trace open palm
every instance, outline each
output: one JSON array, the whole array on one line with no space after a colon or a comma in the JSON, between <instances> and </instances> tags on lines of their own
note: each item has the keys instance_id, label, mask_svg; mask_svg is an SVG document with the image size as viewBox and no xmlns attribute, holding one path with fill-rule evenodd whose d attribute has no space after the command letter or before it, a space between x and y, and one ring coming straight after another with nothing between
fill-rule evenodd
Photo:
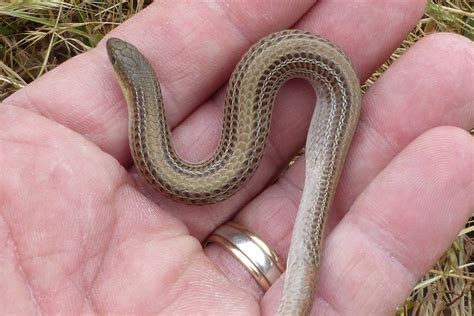
<instances>
[{"instance_id":1,"label":"open palm","mask_svg":"<svg viewBox=\"0 0 474 316\"><path fill-rule=\"evenodd\" d=\"M234 314L275 313L281 293L282 278L263 294L243 267L218 245L202 249L201 242L220 224L233 218L266 241L285 260L303 182L304 158L298 160L277 182L273 181L303 144L314 104L311 86L292 80L280 92L262 165L248 185L235 196L219 204L196 207L176 203L151 190L133 168L127 140L127 110L106 55L104 41L98 47L67 62L9 98L0 107L0 245L0 313L92 313ZM390 314L402 302L418 278L423 275L450 244L474 207L474 140L465 131L474 121L472 82L474 71L474 50L470 41L455 35L440 34L427 37L407 52L365 95L359 124L330 217L314 311L321 314ZM217 145L222 121L223 87L235 63L251 44L272 31L294 27L317 33L337 43L351 59L362 82L375 70L401 42L423 12L425 0L341 2L301 0L289 5L287 1L232 1L220 3L177 1L158 1L113 31L113 35L134 43L149 58L160 77L167 113L178 152L188 160L197 161L207 158ZM465 80L451 81L451 77L466 76Z\"/></svg>"}]
</instances>

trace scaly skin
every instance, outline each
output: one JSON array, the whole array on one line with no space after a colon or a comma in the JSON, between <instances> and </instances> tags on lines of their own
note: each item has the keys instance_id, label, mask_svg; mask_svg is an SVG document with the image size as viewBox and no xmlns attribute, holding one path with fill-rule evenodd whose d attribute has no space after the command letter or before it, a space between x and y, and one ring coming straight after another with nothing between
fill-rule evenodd
<instances>
[{"instance_id":1,"label":"scaly skin","mask_svg":"<svg viewBox=\"0 0 474 316\"><path fill-rule=\"evenodd\" d=\"M128 103L129 113L129 142L134 162L147 181L156 189L176 200L191 204L207 204L221 201L231 196L249 180L258 166L267 140L273 106L276 94L283 83L292 78L298 77L307 79L317 91L317 102L309 130L306 145L306 174L305 185L294 229L289 253L283 297L279 310L280 315L305 315L310 313L313 301L317 272L319 265L322 239L326 218L336 190L337 184L358 119L360 110L360 89L357 77L348 59L334 44L317 36L297 30L289 30L272 34L256 44L244 55L231 76L226 96L223 131L219 145L214 155L206 161L195 164L186 162L177 155L172 143L170 130L165 118L165 113L159 84L152 68L144 56L132 45L116 38L109 39L107 43L108 53Z\"/></svg>"}]
</instances>

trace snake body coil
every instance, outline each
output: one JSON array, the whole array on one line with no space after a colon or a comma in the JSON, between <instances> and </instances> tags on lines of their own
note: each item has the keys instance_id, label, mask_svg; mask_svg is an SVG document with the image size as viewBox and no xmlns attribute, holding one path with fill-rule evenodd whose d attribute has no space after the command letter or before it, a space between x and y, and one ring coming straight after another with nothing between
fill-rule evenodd
<instances>
[{"instance_id":1,"label":"snake body coil","mask_svg":"<svg viewBox=\"0 0 474 316\"><path fill-rule=\"evenodd\" d=\"M290 30L275 33L261 40L244 55L231 76L226 96L223 131L219 145L213 156L204 162L194 164L185 161L178 156L172 144L170 130L167 123L159 85L152 68L143 55L132 45L116 38L109 39L107 43L108 52L129 105L129 140L133 158L137 167L151 185L173 199L191 204L206 204L221 201L229 197L247 182L259 165L267 139L275 97L282 84L292 78L305 78L312 84L317 94L317 101L306 141L306 173L305 184L292 238L288 259L284 292L279 314L306 314L310 312L313 300L317 269L320 261L321 242L326 218L335 193L337 184L358 119L360 110L360 89L357 77L348 59L334 44L317 36L297 30Z\"/></svg>"}]
</instances>

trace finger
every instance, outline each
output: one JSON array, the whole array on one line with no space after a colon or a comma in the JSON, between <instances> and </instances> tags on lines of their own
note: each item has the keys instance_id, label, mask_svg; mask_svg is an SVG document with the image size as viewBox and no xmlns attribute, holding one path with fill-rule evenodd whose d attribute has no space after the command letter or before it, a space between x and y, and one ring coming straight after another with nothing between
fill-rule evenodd
<instances>
[{"instance_id":1,"label":"finger","mask_svg":"<svg viewBox=\"0 0 474 316\"><path fill-rule=\"evenodd\" d=\"M474 60L474 49L471 41L461 36L449 34L436 34L423 39L410 48L395 64L390 67L365 96L359 126L353 142L335 199L333 210L336 218L341 218L357 197L373 179L390 161L395 155L420 134L434 127L446 125L458 127L467 130L473 126L474 118L474 109L473 104L474 92L470 85L474 78L474 62L465 62Z\"/></svg>"},{"instance_id":2,"label":"finger","mask_svg":"<svg viewBox=\"0 0 474 316\"><path fill-rule=\"evenodd\" d=\"M260 37L274 30L289 27L313 4L314 0L300 0L293 3L289 11L287 1L261 1L203 2L161 1L153 3L144 10L113 31L111 35L129 40L143 51L158 72L166 105L167 114L170 124L174 126L226 81L233 67L243 52ZM5 102L30 109L56 121L90 138L104 150L114 156L125 165L131 162L128 150L127 129L127 111L122 94L117 84L110 64L106 57L105 46L101 43L97 49L74 58L10 97Z\"/></svg>"},{"instance_id":3,"label":"finger","mask_svg":"<svg viewBox=\"0 0 474 316\"><path fill-rule=\"evenodd\" d=\"M402 303L420 277L426 273L456 237L474 208L474 177L474 139L465 131L450 127L440 127L429 131L418 138L405 149L380 173L355 202L350 211L328 237L324 252L315 304L313 310L323 314L345 314L357 311L361 314L390 315ZM265 314L273 313L281 292L281 282L268 292L261 303ZM390 284L390 295L387 295L387 284Z\"/></svg>"}]
</instances>

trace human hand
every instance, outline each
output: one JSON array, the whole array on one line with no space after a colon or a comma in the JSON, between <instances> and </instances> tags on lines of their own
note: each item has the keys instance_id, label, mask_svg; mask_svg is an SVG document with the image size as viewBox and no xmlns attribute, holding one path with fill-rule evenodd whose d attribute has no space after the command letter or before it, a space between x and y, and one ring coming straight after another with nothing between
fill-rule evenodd
<instances>
[{"instance_id":1,"label":"human hand","mask_svg":"<svg viewBox=\"0 0 474 316\"><path fill-rule=\"evenodd\" d=\"M274 313L282 291L281 279L264 295L239 263L219 246L210 246L203 252L200 243L220 224L233 218L266 241L282 258L286 258L293 222L303 183L304 158L299 160L278 182L268 185L303 144L314 102L311 87L292 81L283 87L272 123L270 138L261 166L247 187L226 202L197 208L176 203L149 189L131 165L127 136L127 110L102 44L97 49L69 61L6 100L0 111L0 162L6 176L1 177L0 198L2 217L0 228L3 244L2 274L0 308L2 312L85 312L185 314L194 313ZM471 42L454 35L440 34L423 39L386 72L364 97L361 118L331 214L314 311L323 314L336 313L389 314L402 302L418 278L424 274L453 240L473 208L473 139L462 130L472 127L472 91L466 88L474 66L464 61L474 55ZM222 119L223 86L236 62L249 45L272 31L296 26L331 39L349 55L362 81L385 60L421 16L425 1L347 4L343 7L334 3L302 1L295 6L256 3L228 2L229 6L181 3L154 4L114 31L114 35L136 44L152 62L159 75L176 147L183 157L196 162L207 157L217 145ZM467 79L456 83L449 77L463 72ZM390 296L382 291L390 284Z\"/></svg>"}]
</instances>

